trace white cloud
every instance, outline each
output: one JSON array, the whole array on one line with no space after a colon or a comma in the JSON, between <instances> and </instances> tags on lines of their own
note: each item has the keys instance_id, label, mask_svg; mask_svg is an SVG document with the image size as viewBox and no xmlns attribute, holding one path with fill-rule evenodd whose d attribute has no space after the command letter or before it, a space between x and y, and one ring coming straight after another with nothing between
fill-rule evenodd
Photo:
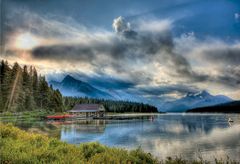
<instances>
[{"instance_id":1,"label":"white cloud","mask_svg":"<svg viewBox=\"0 0 240 164\"><path fill-rule=\"evenodd\" d=\"M129 31L131 28L131 26L129 22L126 22L125 18L124 18L121 16L118 17L113 20L113 25L112 23L113 28L115 31L116 32L120 32Z\"/></svg>"},{"instance_id":2,"label":"white cloud","mask_svg":"<svg viewBox=\"0 0 240 164\"><path fill-rule=\"evenodd\" d=\"M140 31L143 31L156 33L160 32L169 31L172 27L172 21L167 19L163 20L161 20L155 19L155 20L139 21L139 26L136 28Z\"/></svg>"}]
</instances>

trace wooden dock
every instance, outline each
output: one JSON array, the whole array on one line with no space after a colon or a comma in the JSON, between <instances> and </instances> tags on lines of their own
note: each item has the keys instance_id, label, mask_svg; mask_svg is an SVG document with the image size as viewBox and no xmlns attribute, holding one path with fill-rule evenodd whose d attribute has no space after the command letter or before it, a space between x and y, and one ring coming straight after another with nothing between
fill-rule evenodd
<instances>
[{"instance_id":1,"label":"wooden dock","mask_svg":"<svg viewBox=\"0 0 240 164\"><path fill-rule=\"evenodd\" d=\"M153 115L114 115L110 116L98 117L93 117L93 119L109 120L130 120L139 119L143 119L141 120L146 119L150 120L154 119L155 116Z\"/></svg>"}]
</instances>

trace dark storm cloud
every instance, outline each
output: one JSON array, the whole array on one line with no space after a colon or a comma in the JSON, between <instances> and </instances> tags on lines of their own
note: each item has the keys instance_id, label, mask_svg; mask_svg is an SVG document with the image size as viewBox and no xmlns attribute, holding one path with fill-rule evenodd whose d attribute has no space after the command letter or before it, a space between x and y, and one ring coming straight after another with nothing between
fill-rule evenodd
<instances>
[{"instance_id":1,"label":"dark storm cloud","mask_svg":"<svg viewBox=\"0 0 240 164\"><path fill-rule=\"evenodd\" d=\"M215 70L218 73L215 75L211 75L210 72L208 76L207 74L203 75L204 74L198 75L196 74L192 76L194 78L199 80L197 81L208 81L224 85L230 87L234 88L240 86L240 66L239 68L240 62L240 49L238 46L234 47L230 46L222 45L222 47L218 46L208 47L202 50L201 49L200 57L206 61L208 63L214 63L213 65L216 67Z\"/></svg>"},{"instance_id":2,"label":"dark storm cloud","mask_svg":"<svg viewBox=\"0 0 240 164\"><path fill-rule=\"evenodd\" d=\"M240 49L239 47L235 48L223 47L225 48L216 48L203 51L203 54L205 58L212 61L219 62L225 64L236 65L240 65Z\"/></svg>"},{"instance_id":3,"label":"dark storm cloud","mask_svg":"<svg viewBox=\"0 0 240 164\"><path fill-rule=\"evenodd\" d=\"M54 45L52 46L40 46L36 48L32 51L33 57L37 59L48 59L52 60L52 59L56 60L60 60L79 61L85 61L89 62L94 59L94 53L91 47L84 47L77 45Z\"/></svg>"},{"instance_id":4,"label":"dark storm cloud","mask_svg":"<svg viewBox=\"0 0 240 164\"><path fill-rule=\"evenodd\" d=\"M219 83L226 86L233 88L239 88L240 86L240 67L236 66L231 66L233 67L229 67L219 70L219 75L215 77L212 77L211 80L216 83Z\"/></svg>"}]
</instances>

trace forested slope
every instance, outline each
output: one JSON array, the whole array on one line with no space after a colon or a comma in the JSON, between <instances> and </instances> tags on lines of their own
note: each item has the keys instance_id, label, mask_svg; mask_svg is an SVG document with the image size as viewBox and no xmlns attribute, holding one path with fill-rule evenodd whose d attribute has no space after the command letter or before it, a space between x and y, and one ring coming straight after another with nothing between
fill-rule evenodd
<instances>
[{"instance_id":1,"label":"forested slope","mask_svg":"<svg viewBox=\"0 0 240 164\"><path fill-rule=\"evenodd\" d=\"M61 93L57 90L55 90L50 86L48 84L44 76L39 75L34 67L29 67L25 66L21 67L18 63L14 63L14 65L10 66L7 61L2 60L0 66L0 112L15 112L30 111L38 109L42 109L49 110L56 112L62 112L64 109L64 107Z\"/></svg>"}]
</instances>

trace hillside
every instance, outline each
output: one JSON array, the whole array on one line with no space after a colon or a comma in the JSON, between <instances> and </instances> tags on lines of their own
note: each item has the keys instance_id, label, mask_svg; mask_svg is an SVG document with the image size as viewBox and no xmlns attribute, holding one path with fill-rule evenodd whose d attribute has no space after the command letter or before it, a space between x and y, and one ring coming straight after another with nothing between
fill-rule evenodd
<instances>
[{"instance_id":1,"label":"hillside","mask_svg":"<svg viewBox=\"0 0 240 164\"><path fill-rule=\"evenodd\" d=\"M234 102L226 103L218 105L205 107L192 109L191 110L187 110L188 113L240 113L240 101L232 101Z\"/></svg>"},{"instance_id":2,"label":"hillside","mask_svg":"<svg viewBox=\"0 0 240 164\"><path fill-rule=\"evenodd\" d=\"M115 112L119 113L130 112L149 113L153 113L160 112L156 107L148 104L138 103L139 102L121 101L117 101L100 99L86 98L68 97L64 97L64 104L67 110L69 110L73 108L75 104L92 104L90 103L97 104L103 104L107 112Z\"/></svg>"}]
</instances>

